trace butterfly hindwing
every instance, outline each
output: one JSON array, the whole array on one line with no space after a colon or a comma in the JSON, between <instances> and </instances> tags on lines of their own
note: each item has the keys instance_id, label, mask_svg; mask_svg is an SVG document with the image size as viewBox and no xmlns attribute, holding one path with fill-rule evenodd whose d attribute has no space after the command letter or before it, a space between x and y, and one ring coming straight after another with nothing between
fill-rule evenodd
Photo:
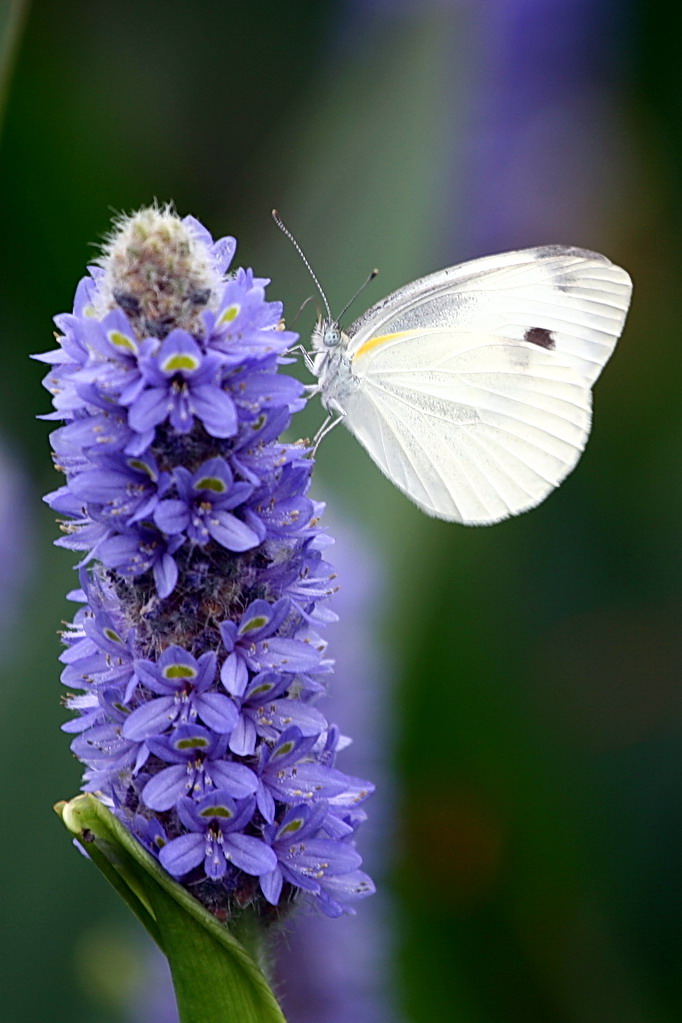
<instances>
[{"instance_id":1,"label":"butterfly hindwing","mask_svg":"<svg viewBox=\"0 0 682 1023\"><path fill-rule=\"evenodd\" d=\"M358 358L357 373L362 384L347 401L345 422L385 474L427 513L450 520L478 524L494 522L536 505L562 480L577 462L589 434L591 398L589 387L574 370L545 349L523 342L502 342L490 335L424 329L404 334Z\"/></svg>"}]
</instances>

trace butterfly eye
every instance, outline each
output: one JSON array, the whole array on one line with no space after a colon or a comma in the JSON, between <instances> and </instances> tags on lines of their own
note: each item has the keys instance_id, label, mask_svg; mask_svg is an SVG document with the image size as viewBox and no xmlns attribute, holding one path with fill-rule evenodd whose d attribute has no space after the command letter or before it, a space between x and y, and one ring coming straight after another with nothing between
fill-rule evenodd
<instances>
[{"instance_id":1,"label":"butterfly eye","mask_svg":"<svg viewBox=\"0 0 682 1023\"><path fill-rule=\"evenodd\" d=\"M325 346L330 347L336 346L340 343L341 337L340 331L335 327L329 327L324 334L324 342Z\"/></svg>"}]
</instances>

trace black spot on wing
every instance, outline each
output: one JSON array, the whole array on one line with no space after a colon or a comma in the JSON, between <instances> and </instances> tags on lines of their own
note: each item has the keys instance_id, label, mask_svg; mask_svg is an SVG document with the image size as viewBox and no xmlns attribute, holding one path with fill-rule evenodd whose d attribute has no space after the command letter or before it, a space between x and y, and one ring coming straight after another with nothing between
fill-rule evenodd
<instances>
[{"instance_id":1,"label":"black spot on wing","mask_svg":"<svg viewBox=\"0 0 682 1023\"><path fill-rule=\"evenodd\" d=\"M548 349L555 349L555 341L550 331L545 328L538 327L534 327L528 329L524 335L524 340L543 348Z\"/></svg>"}]
</instances>

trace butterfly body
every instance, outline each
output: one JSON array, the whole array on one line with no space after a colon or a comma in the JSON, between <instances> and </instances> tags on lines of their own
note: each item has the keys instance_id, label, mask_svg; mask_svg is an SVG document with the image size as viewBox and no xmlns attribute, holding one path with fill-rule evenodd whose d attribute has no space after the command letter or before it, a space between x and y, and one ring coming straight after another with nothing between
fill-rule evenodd
<instances>
[{"instance_id":1,"label":"butterfly body","mask_svg":"<svg viewBox=\"0 0 682 1023\"><path fill-rule=\"evenodd\" d=\"M343 333L333 320L323 320L313 333L314 367L323 403L330 412L339 414L382 471L421 508L431 515L468 524L488 524L531 508L545 498L574 467L587 441L591 417L591 387L611 354L624 325L632 286L627 273L599 254L567 247L549 246L491 256L450 267L408 284L372 307Z\"/></svg>"},{"instance_id":2,"label":"butterfly body","mask_svg":"<svg viewBox=\"0 0 682 1023\"><path fill-rule=\"evenodd\" d=\"M320 393L323 404L328 411L345 413L345 405L355 392L360 388L361 384L353 370L352 359L349 352L350 340L349 336L341 330L334 321L321 320L313 332L312 339L314 355L313 360L314 372L318 379Z\"/></svg>"}]
</instances>

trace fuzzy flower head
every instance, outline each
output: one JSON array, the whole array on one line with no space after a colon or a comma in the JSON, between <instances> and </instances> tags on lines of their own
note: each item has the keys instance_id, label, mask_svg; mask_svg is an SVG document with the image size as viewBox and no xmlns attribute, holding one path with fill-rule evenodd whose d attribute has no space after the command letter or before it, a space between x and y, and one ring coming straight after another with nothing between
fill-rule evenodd
<instances>
[{"instance_id":1,"label":"fuzzy flower head","mask_svg":"<svg viewBox=\"0 0 682 1023\"><path fill-rule=\"evenodd\" d=\"M329 541L318 524L322 508L307 496L313 462L305 445L278 439L303 403L301 384L278 371L296 336L283 329L281 304L265 300L266 280L230 266L237 245L231 237L215 242L198 220L154 207L119 221L98 264L78 286L73 313L58 316L59 348L38 358L50 365L45 381L56 410L44 418L61 421L52 436L56 464L66 482L45 499L63 518L61 546L82 552L79 587L70 596L79 605L65 638L63 681L70 691L65 704L76 715L63 727L75 735L71 748L84 765L84 789L97 793L164 866L212 908L227 917L246 905L286 906L304 892L329 916L352 911L352 901L373 891L353 842L371 784L344 774L334 763L345 742L319 706L331 667L318 629L334 616L324 604L334 590L332 569L323 556Z\"/></svg>"}]
</instances>

